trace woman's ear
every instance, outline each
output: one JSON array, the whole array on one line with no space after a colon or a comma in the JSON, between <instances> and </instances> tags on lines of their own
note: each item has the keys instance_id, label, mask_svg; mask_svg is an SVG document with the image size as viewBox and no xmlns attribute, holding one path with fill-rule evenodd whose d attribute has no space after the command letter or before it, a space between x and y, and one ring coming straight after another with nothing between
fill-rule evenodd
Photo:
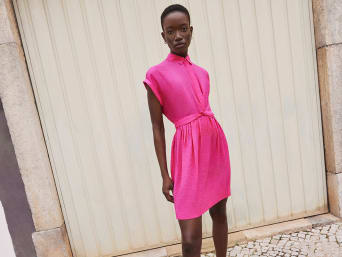
<instances>
[{"instance_id":1,"label":"woman's ear","mask_svg":"<svg viewBox=\"0 0 342 257\"><path fill-rule=\"evenodd\" d=\"M161 32L161 35L165 43L166 43L164 32Z\"/></svg>"}]
</instances>

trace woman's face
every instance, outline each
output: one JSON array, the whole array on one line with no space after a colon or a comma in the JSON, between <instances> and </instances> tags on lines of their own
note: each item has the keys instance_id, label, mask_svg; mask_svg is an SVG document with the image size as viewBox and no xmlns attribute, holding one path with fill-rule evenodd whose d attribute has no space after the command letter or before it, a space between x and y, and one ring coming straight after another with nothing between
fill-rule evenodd
<instances>
[{"instance_id":1,"label":"woman's face","mask_svg":"<svg viewBox=\"0 0 342 257\"><path fill-rule=\"evenodd\" d=\"M172 52L179 55L186 56L191 40L193 27L189 25L189 20L186 14L178 11L174 11L165 16L163 23L163 32L161 33L164 40L168 45L171 51Z\"/></svg>"}]
</instances>

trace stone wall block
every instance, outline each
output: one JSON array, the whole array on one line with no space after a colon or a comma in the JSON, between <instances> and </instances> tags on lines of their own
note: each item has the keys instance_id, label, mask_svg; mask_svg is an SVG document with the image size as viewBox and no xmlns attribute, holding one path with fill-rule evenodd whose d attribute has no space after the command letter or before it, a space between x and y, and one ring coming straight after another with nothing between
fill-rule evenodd
<instances>
[{"instance_id":1,"label":"stone wall block","mask_svg":"<svg viewBox=\"0 0 342 257\"><path fill-rule=\"evenodd\" d=\"M0 45L3 44L11 42L15 41L11 30L10 22L7 15L4 15L7 13L7 9L4 1L0 0Z\"/></svg>"},{"instance_id":2,"label":"stone wall block","mask_svg":"<svg viewBox=\"0 0 342 257\"><path fill-rule=\"evenodd\" d=\"M312 0L313 6L313 14L315 26L315 30L316 48L319 48L328 45L338 44L342 42L342 0Z\"/></svg>"},{"instance_id":3,"label":"stone wall block","mask_svg":"<svg viewBox=\"0 0 342 257\"><path fill-rule=\"evenodd\" d=\"M333 173L327 173L327 181L328 193L329 209L332 214L339 217L342 217L342 173L335 174Z\"/></svg>"},{"instance_id":4,"label":"stone wall block","mask_svg":"<svg viewBox=\"0 0 342 257\"><path fill-rule=\"evenodd\" d=\"M334 45L326 47L320 48L317 51L318 69L322 112L323 124L323 131L325 148L326 168L328 172L338 173L342 172L342 96L342 45Z\"/></svg>"},{"instance_id":5,"label":"stone wall block","mask_svg":"<svg viewBox=\"0 0 342 257\"><path fill-rule=\"evenodd\" d=\"M37 257L72 257L72 252L65 227L65 223L59 228L57 228L50 230L38 232L33 233L32 237L37 253Z\"/></svg>"},{"instance_id":6,"label":"stone wall block","mask_svg":"<svg viewBox=\"0 0 342 257\"><path fill-rule=\"evenodd\" d=\"M321 48L317 50L317 61L319 78L320 96L320 102L322 111L321 113L322 117L323 135L324 141L325 159L326 171L330 172L334 172L336 169L335 163L334 144L334 137L332 125L332 120L333 118L331 114L331 109L330 96L331 94L329 90L329 84L327 58L327 53L326 48Z\"/></svg>"},{"instance_id":7,"label":"stone wall block","mask_svg":"<svg viewBox=\"0 0 342 257\"><path fill-rule=\"evenodd\" d=\"M63 223L63 219L56 188L48 156L42 131L38 114L36 108L31 85L24 77L23 65L20 60L16 43L9 43L0 45L0 95L14 147L18 163L31 209L36 231L45 230L60 227Z\"/></svg>"}]
</instances>

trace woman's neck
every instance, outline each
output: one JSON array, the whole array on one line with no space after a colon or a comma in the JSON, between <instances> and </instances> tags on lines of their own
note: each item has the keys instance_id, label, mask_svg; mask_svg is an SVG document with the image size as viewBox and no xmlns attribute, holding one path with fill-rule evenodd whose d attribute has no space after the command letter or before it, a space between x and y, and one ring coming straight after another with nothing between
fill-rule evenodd
<instances>
[{"instance_id":1,"label":"woman's neck","mask_svg":"<svg viewBox=\"0 0 342 257\"><path fill-rule=\"evenodd\" d=\"M171 52L171 53L182 57L185 58L187 56L187 52L186 50L185 54L178 54L172 51Z\"/></svg>"}]
</instances>

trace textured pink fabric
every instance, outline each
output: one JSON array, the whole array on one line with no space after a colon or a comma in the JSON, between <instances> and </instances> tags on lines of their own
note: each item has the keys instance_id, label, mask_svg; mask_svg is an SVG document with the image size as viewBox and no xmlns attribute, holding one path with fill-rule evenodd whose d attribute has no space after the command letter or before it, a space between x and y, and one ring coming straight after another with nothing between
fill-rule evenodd
<instances>
[{"instance_id":1,"label":"textured pink fabric","mask_svg":"<svg viewBox=\"0 0 342 257\"><path fill-rule=\"evenodd\" d=\"M150 87L162 106L163 114L174 124L176 129L171 146L171 177L174 182L173 194L174 198L174 206L177 219L188 219L198 217L219 201L230 196L230 163L228 145L225 134L211 110L208 97L210 89L209 74L205 69L193 63L188 54L185 58L170 52L162 62L149 68L146 73L146 77L143 81L144 85Z\"/></svg>"}]
</instances>

